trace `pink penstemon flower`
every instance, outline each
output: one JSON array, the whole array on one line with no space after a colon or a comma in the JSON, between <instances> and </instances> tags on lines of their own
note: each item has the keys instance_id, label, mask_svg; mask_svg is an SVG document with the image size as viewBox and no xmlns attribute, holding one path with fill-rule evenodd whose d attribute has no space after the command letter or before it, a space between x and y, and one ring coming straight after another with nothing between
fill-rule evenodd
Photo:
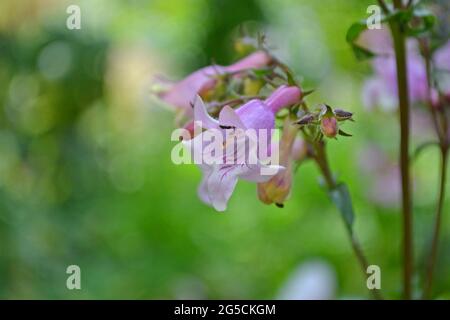
<instances>
[{"instance_id":1,"label":"pink penstemon flower","mask_svg":"<svg viewBox=\"0 0 450 320\"><path fill-rule=\"evenodd\" d=\"M208 134L208 130L220 130L224 135L229 131L242 131L250 129L259 130L255 136L259 146L260 139L266 139L265 143L270 146L270 135L260 135L261 129L271 133L275 126L275 114L281 109L299 102L301 98L301 90L294 86L281 86L264 101L256 99L251 100L235 110L230 107L226 106L220 111L218 119L214 119L209 115L201 98L197 98L194 105L194 114L195 120L201 123L205 131L194 138L183 142L188 149L193 151L194 155L198 153L202 154L207 147L204 142L204 135ZM238 179L259 183L267 181L274 175L285 168L271 164L265 164L261 159L257 159L256 164L245 161L230 163L221 160L214 163L202 163L198 164L203 173L203 177L198 190L200 198L206 203L211 205L218 211L224 211L237 183ZM248 140L241 140L241 145L248 146ZM236 146L231 144L233 151ZM268 148L267 155L272 151ZM225 142L224 147L230 145ZM224 153L229 154L228 150Z\"/></svg>"},{"instance_id":2,"label":"pink penstemon flower","mask_svg":"<svg viewBox=\"0 0 450 320\"><path fill-rule=\"evenodd\" d=\"M227 66L213 65L202 68L190 74L182 80L171 85L169 89L158 94L162 100L189 116L193 115L191 106L197 94L201 95L206 91L214 89L217 82L217 76L229 73L236 73L247 70L261 68L271 63L271 57L265 51L257 51L231 65Z\"/></svg>"}]
</instances>

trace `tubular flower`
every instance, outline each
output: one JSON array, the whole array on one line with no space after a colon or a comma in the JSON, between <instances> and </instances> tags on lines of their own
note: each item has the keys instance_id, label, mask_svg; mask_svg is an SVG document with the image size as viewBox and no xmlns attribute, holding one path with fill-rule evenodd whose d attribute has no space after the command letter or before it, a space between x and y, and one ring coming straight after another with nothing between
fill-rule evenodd
<instances>
[{"instance_id":1,"label":"tubular flower","mask_svg":"<svg viewBox=\"0 0 450 320\"><path fill-rule=\"evenodd\" d=\"M258 184L258 194L259 198L263 203L268 204L275 203L277 206L282 207L284 202L290 195L292 185L293 165L294 155L292 151L297 134L299 130L299 127L292 124L290 119L288 117L285 121L280 143L280 165L286 169L281 171L271 178L269 181Z\"/></svg>"},{"instance_id":2,"label":"tubular flower","mask_svg":"<svg viewBox=\"0 0 450 320\"><path fill-rule=\"evenodd\" d=\"M197 94L201 95L207 91L215 88L217 81L217 76L222 74L238 72L250 69L263 67L271 63L271 58L265 51L257 51L229 66L211 65L198 70L192 73L182 80L174 84L166 91L159 94L159 96L162 100L189 115L191 115L191 106Z\"/></svg>"},{"instance_id":3,"label":"tubular flower","mask_svg":"<svg viewBox=\"0 0 450 320\"><path fill-rule=\"evenodd\" d=\"M278 165L262 163L267 159L261 159L261 154L265 157L271 153L270 140L271 131L275 126L275 114L282 108L297 103L301 98L301 90L297 87L281 86L264 101L256 99L250 101L235 110L226 105L220 112L218 119L212 118L208 113L200 97L195 100L194 107L194 116L196 123L201 123L202 127L207 130L192 139L183 142L188 149L192 151L194 158L204 156L216 141L209 142L207 137L215 130L225 137L225 141L220 146L223 152L215 152L207 155L213 157L208 161L202 161L198 164L203 173L203 177L198 190L199 196L204 202L212 206L218 211L224 211L235 187L239 178L258 183L267 181L274 175L285 168ZM254 136L241 135L242 131L257 130ZM244 157L237 158L236 154L242 148L246 149ZM259 153L255 161L248 161L252 156L252 152ZM266 154L260 150L262 143L266 146ZM251 145L258 146L252 149ZM230 155L232 161L228 161Z\"/></svg>"}]
</instances>

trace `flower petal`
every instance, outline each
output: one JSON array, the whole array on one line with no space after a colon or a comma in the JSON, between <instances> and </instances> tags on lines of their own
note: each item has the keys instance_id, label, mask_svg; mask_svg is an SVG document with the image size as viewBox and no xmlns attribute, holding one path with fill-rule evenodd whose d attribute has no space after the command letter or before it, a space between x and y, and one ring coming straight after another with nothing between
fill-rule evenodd
<instances>
[{"instance_id":1,"label":"flower petal","mask_svg":"<svg viewBox=\"0 0 450 320\"><path fill-rule=\"evenodd\" d=\"M209 205L212 205L211 200L209 196L208 187L208 180L212 171L212 167L210 166L202 165L198 167L200 167L202 171L202 179L199 186L197 191L198 193L199 198L205 203Z\"/></svg>"},{"instance_id":2,"label":"flower petal","mask_svg":"<svg viewBox=\"0 0 450 320\"><path fill-rule=\"evenodd\" d=\"M219 126L219 122L208 114L206 107L203 101L200 96L196 95L193 108L194 108L194 120L196 121L200 121L202 125L203 128L209 128L207 129L218 128Z\"/></svg>"},{"instance_id":3,"label":"flower petal","mask_svg":"<svg viewBox=\"0 0 450 320\"><path fill-rule=\"evenodd\" d=\"M236 113L239 117L246 128L256 129L273 129L275 124L275 117L272 111L260 100L253 99L255 100L251 100L237 109Z\"/></svg>"},{"instance_id":4,"label":"flower petal","mask_svg":"<svg viewBox=\"0 0 450 320\"><path fill-rule=\"evenodd\" d=\"M227 203L233 192L238 180L237 174L239 171L237 166L233 165L222 165L220 166L215 166L208 179L207 184L208 194L212 204L214 208L218 211L226 211Z\"/></svg>"},{"instance_id":5,"label":"flower petal","mask_svg":"<svg viewBox=\"0 0 450 320\"><path fill-rule=\"evenodd\" d=\"M262 51L257 51L238 61L232 65L225 67L227 72L235 72L247 69L255 68L259 68L263 67L267 65L271 62L271 58L266 52Z\"/></svg>"},{"instance_id":6,"label":"flower petal","mask_svg":"<svg viewBox=\"0 0 450 320\"><path fill-rule=\"evenodd\" d=\"M285 170L285 167L277 165L264 165L261 164L257 165L247 166L248 170L245 171L239 174L239 177L243 179L248 181L260 183L265 182L271 179L275 175Z\"/></svg>"},{"instance_id":7,"label":"flower petal","mask_svg":"<svg viewBox=\"0 0 450 320\"><path fill-rule=\"evenodd\" d=\"M278 112L281 108L287 107L296 103L300 101L302 94L301 90L295 86L287 86L283 85L276 89L265 101L265 103L270 109L274 113Z\"/></svg>"},{"instance_id":8,"label":"flower petal","mask_svg":"<svg viewBox=\"0 0 450 320\"><path fill-rule=\"evenodd\" d=\"M231 127L245 129L245 126L238 115L235 110L228 106L224 106L226 107L223 107L219 115L219 122L222 127Z\"/></svg>"},{"instance_id":9,"label":"flower petal","mask_svg":"<svg viewBox=\"0 0 450 320\"><path fill-rule=\"evenodd\" d=\"M225 71L223 67L217 66L208 66L194 72L182 80L173 85L169 90L159 96L164 100L164 101L172 105L190 112L190 105L195 98L195 95L205 89L214 86L216 82L215 75L221 74Z\"/></svg>"}]
</instances>

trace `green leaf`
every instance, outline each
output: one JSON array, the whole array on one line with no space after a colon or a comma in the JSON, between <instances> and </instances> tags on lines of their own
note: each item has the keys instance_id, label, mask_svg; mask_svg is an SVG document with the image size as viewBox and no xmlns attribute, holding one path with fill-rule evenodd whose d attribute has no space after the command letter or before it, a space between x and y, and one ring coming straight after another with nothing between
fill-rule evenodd
<instances>
[{"instance_id":1,"label":"green leaf","mask_svg":"<svg viewBox=\"0 0 450 320\"><path fill-rule=\"evenodd\" d=\"M293 86L297 86L296 80L295 79L293 75L290 70L285 70L286 76L287 74L288 85Z\"/></svg>"},{"instance_id":2,"label":"green leaf","mask_svg":"<svg viewBox=\"0 0 450 320\"><path fill-rule=\"evenodd\" d=\"M270 74L273 71L270 69L267 68L263 69L252 69L253 74L258 78L261 78Z\"/></svg>"},{"instance_id":3,"label":"green leaf","mask_svg":"<svg viewBox=\"0 0 450 320\"><path fill-rule=\"evenodd\" d=\"M398 10L382 17L381 23L391 23L396 22L403 27L402 28L407 36L415 37L432 30L436 22L435 16L429 11L421 8L412 7L407 10ZM346 40L351 46L357 59L362 60L373 58L376 54L367 49L356 44L356 42L361 33L367 30L366 20L361 20L351 25L346 34Z\"/></svg>"},{"instance_id":4,"label":"green leaf","mask_svg":"<svg viewBox=\"0 0 450 320\"><path fill-rule=\"evenodd\" d=\"M375 54L369 50L358 45L356 42L362 32L366 30L367 28L366 20L362 20L360 21L355 23L351 25L347 32L346 36L346 40L351 46L356 58L359 60L369 59L375 56Z\"/></svg>"},{"instance_id":5,"label":"green leaf","mask_svg":"<svg viewBox=\"0 0 450 320\"><path fill-rule=\"evenodd\" d=\"M341 129L339 129L338 134L342 136L348 137L352 137L352 134L347 133Z\"/></svg>"},{"instance_id":6,"label":"green leaf","mask_svg":"<svg viewBox=\"0 0 450 320\"><path fill-rule=\"evenodd\" d=\"M376 54L367 49L362 47L355 44L353 44L352 48L356 58L361 61L362 60L370 59L376 56Z\"/></svg>"},{"instance_id":7,"label":"green leaf","mask_svg":"<svg viewBox=\"0 0 450 320\"><path fill-rule=\"evenodd\" d=\"M346 36L346 41L352 44L352 43L356 41L361 33L367 28L366 21L364 20L362 20L358 22L352 24L348 30Z\"/></svg>"},{"instance_id":8,"label":"green leaf","mask_svg":"<svg viewBox=\"0 0 450 320\"><path fill-rule=\"evenodd\" d=\"M354 212L353 208L350 194L346 184L340 182L334 189L330 190L329 194L331 199L340 212L349 231L352 232L352 230L354 219Z\"/></svg>"}]
</instances>

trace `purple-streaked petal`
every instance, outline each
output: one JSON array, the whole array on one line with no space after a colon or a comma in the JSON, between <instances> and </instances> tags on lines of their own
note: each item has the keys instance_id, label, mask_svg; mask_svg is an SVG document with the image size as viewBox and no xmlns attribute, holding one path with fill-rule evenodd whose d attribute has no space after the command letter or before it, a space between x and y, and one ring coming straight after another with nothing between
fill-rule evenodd
<instances>
[{"instance_id":1,"label":"purple-streaked petal","mask_svg":"<svg viewBox=\"0 0 450 320\"><path fill-rule=\"evenodd\" d=\"M223 165L221 166L215 166L209 177L207 182L207 186L209 198L213 207L218 211L225 211L227 207L227 203L233 192L238 180L237 174L239 173L239 168L236 166L232 166Z\"/></svg>"},{"instance_id":2,"label":"purple-streaked petal","mask_svg":"<svg viewBox=\"0 0 450 320\"><path fill-rule=\"evenodd\" d=\"M200 167L202 171L202 179L199 186L197 191L199 197L205 204L212 205L208 190L208 180L212 171L212 166L202 165L198 167Z\"/></svg>"}]
</instances>

